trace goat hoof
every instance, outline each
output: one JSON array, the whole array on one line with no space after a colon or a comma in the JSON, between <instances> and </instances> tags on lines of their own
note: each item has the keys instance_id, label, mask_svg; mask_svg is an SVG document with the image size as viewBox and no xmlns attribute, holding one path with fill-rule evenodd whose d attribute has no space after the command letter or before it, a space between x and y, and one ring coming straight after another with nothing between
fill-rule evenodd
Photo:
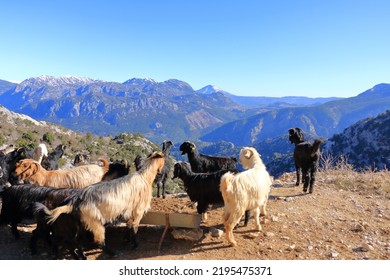
<instances>
[{"instance_id":1,"label":"goat hoof","mask_svg":"<svg viewBox=\"0 0 390 280\"><path fill-rule=\"evenodd\" d=\"M307 192L307 188L303 188L303 192L306 193Z\"/></svg>"},{"instance_id":2,"label":"goat hoof","mask_svg":"<svg viewBox=\"0 0 390 280\"><path fill-rule=\"evenodd\" d=\"M298 186L299 186L299 182L296 182L295 185Z\"/></svg>"}]
</instances>

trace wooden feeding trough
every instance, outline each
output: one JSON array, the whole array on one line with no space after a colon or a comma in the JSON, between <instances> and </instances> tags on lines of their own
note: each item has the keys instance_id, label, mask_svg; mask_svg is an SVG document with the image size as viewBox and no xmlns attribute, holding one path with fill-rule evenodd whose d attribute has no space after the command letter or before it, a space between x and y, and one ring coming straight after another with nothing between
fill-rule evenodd
<instances>
[{"instance_id":1,"label":"wooden feeding trough","mask_svg":"<svg viewBox=\"0 0 390 280\"><path fill-rule=\"evenodd\" d=\"M143 224L156 225L165 226L164 230L159 242L158 246L158 250L160 250L162 243L167 232L169 228L184 228L199 229L201 221L201 215L197 214L181 213L174 213L158 212L150 211L145 214L140 223Z\"/></svg>"}]
</instances>

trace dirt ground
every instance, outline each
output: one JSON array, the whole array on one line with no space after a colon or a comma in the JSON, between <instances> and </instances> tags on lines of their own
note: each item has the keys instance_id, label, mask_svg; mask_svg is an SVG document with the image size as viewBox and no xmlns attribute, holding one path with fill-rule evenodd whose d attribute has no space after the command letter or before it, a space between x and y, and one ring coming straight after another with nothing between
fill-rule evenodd
<instances>
[{"instance_id":1,"label":"dirt ground","mask_svg":"<svg viewBox=\"0 0 390 280\"><path fill-rule=\"evenodd\" d=\"M247 227L240 226L234 232L238 247L230 247L224 237L212 237L210 228L223 229L222 222L223 207L215 207L208 212L208 219L200 225L204 235L199 240L193 241L172 238L173 229L169 229L159 252L158 246L164 227L142 225L139 229L139 247L134 250L123 239L125 228L120 226L107 228L107 242L117 253L116 257L111 257L92 247L86 248L87 260L105 259L122 260L155 260L159 259L174 260L243 260L247 259L290 260L390 260L390 201L388 196L368 194L356 191L344 190L328 184L318 175L314 194L304 194L301 187L294 186L295 174L291 173L278 178L272 188L267 208L268 214L262 221L262 232L253 231L254 223L252 218ZM31 257L28 244L34 224L24 224L19 227L23 237L16 241L12 236L9 227L0 227L0 260L39 260L52 259L49 249L44 243L40 243L38 254ZM186 196L170 195L165 199L155 197L152 202L152 210L157 211L194 213L195 209ZM65 258L72 258L66 253Z\"/></svg>"}]
</instances>

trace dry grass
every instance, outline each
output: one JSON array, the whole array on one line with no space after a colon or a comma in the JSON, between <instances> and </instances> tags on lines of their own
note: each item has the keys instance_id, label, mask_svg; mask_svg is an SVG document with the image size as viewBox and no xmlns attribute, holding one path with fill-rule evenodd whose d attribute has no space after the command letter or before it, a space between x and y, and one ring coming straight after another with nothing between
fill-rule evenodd
<instances>
[{"instance_id":1,"label":"dry grass","mask_svg":"<svg viewBox=\"0 0 390 280\"><path fill-rule=\"evenodd\" d=\"M387 169L378 171L368 169L360 171L356 171L352 165L348 163L347 159L345 157L341 157L336 160L329 156L321 158L320 167L320 175L323 179L325 184L333 187L360 193L366 195L376 195L383 196L390 199L390 173Z\"/></svg>"}]
</instances>

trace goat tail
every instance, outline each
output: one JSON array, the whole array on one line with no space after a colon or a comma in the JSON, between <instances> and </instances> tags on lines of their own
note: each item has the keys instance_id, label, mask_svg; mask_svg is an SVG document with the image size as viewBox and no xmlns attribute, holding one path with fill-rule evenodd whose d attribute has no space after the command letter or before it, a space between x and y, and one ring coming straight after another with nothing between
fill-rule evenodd
<instances>
[{"instance_id":1,"label":"goat tail","mask_svg":"<svg viewBox=\"0 0 390 280\"><path fill-rule=\"evenodd\" d=\"M234 175L230 172L226 172L221 178L220 185L220 189L221 193L231 192L232 190L232 182L234 178Z\"/></svg>"},{"instance_id":2,"label":"goat tail","mask_svg":"<svg viewBox=\"0 0 390 280\"><path fill-rule=\"evenodd\" d=\"M312 150L311 155L312 157L318 152L320 145L323 141L319 139L316 139L313 144L312 146Z\"/></svg>"},{"instance_id":3,"label":"goat tail","mask_svg":"<svg viewBox=\"0 0 390 280\"><path fill-rule=\"evenodd\" d=\"M69 204L67 205L61 206L56 208L52 210L50 216L49 214L48 223L51 224L56 221L57 218L62 214L67 214L71 213L73 209L73 205Z\"/></svg>"},{"instance_id":4,"label":"goat tail","mask_svg":"<svg viewBox=\"0 0 390 280\"><path fill-rule=\"evenodd\" d=\"M109 169L109 163L106 159L102 158L97 159L103 163L104 174L105 173L107 173Z\"/></svg>"}]
</instances>

